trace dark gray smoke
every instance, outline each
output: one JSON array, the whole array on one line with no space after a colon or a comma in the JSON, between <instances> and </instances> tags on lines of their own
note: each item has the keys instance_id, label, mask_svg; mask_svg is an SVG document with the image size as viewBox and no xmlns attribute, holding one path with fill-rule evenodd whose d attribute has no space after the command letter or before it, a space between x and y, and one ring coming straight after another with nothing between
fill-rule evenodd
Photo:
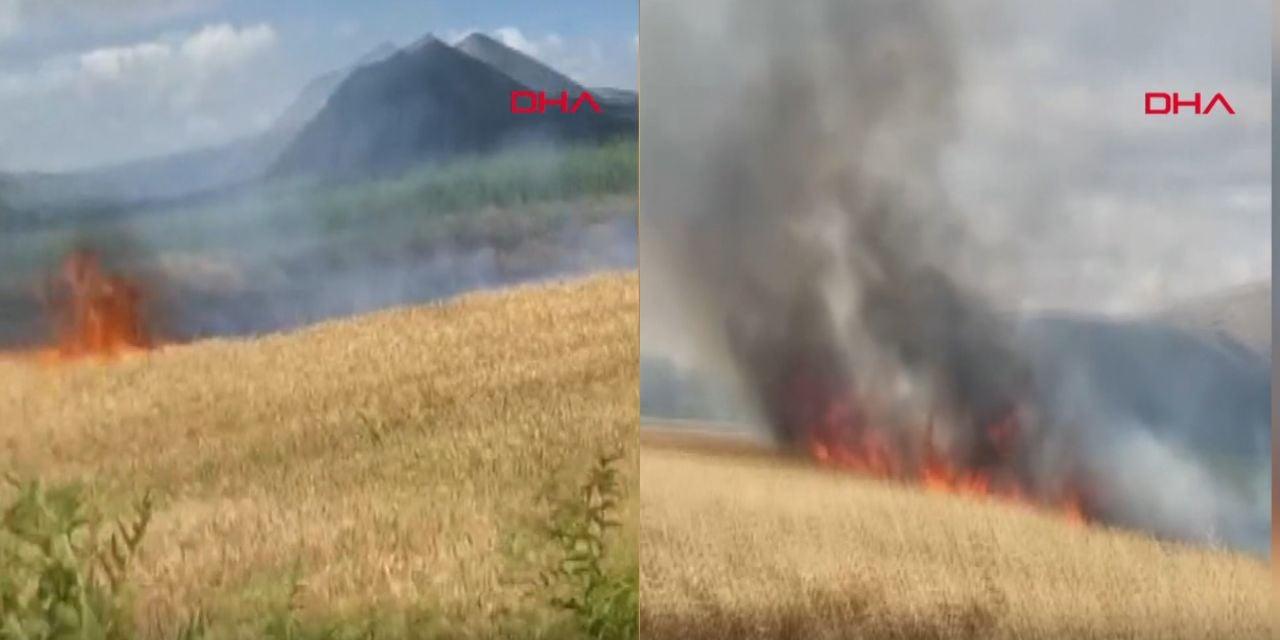
<instances>
[{"instance_id":1,"label":"dark gray smoke","mask_svg":"<svg viewBox=\"0 0 1280 640\"><path fill-rule=\"evenodd\" d=\"M954 464L1013 484L1049 502L1079 492L1093 517L1162 534L1261 550L1267 548L1269 362L1241 348L1158 327L1077 320L1022 320L996 308L980 285L1002 265L974 248L961 221L968 219L948 198L940 166L953 136L965 51L954 36L949 4L929 0L789 3L742 0L695 13L661 1L641 4L646 49L642 57L642 269L677 291L684 328L705 355L718 361L737 378L784 445L799 446L814 438L857 446L871 430L906 460L922 461L922 444L932 438ZM1107 371L1125 371L1123 384L1107 382Z\"/></svg>"},{"instance_id":2,"label":"dark gray smoke","mask_svg":"<svg viewBox=\"0 0 1280 640\"><path fill-rule=\"evenodd\" d=\"M774 4L741 3L733 14L735 39L751 58L743 83L721 96L726 120L705 143L709 167L683 234L690 244L682 251L698 281L696 295L723 324L724 347L786 442L797 440L800 427L781 415L786 403L778 394L800 366L822 369L824 376L874 378L906 373L955 414L966 413L964 432L1008 412L1025 391L1028 377L1007 343L999 320L960 285L959 273L942 271L957 261L958 228L951 227L937 162L951 129L957 71L944 11L928 2L826 3L804 13ZM665 172L656 167L659 178L645 172L645 184L660 183ZM663 71L641 78L663 84ZM654 109L673 106L653 99ZM647 154L662 164L661 154Z\"/></svg>"}]
</instances>

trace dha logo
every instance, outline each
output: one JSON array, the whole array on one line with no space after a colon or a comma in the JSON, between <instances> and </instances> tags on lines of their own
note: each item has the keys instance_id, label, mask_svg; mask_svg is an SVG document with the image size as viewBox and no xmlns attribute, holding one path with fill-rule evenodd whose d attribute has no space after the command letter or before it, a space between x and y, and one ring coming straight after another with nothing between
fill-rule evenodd
<instances>
[{"instance_id":1,"label":"dha logo","mask_svg":"<svg viewBox=\"0 0 1280 640\"><path fill-rule=\"evenodd\" d=\"M521 91L513 91L511 95L511 113L524 114L545 113L547 106L552 105L559 106L562 113L576 113L583 103L588 103L596 113L601 113L601 109L591 94L585 91L580 94L576 101L570 107L568 92L561 91L559 100L547 100L545 92L525 90ZM528 106L522 106L522 99L527 99Z\"/></svg>"},{"instance_id":2,"label":"dha logo","mask_svg":"<svg viewBox=\"0 0 1280 640\"><path fill-rule=\"evenodd\" d=\"M1145 113L1149 115L1177 115L1182 107L1193 107L1195 115L1206 115L1213 111L1215 106L1222 106L1228 114L1235 115L1235 111L1221 92L1214 94L1202 111L1202 93L1196 92L1192 100L1181 99L1178 93L1147 92L1145 96Z\"/></svg>"}]
</instances>

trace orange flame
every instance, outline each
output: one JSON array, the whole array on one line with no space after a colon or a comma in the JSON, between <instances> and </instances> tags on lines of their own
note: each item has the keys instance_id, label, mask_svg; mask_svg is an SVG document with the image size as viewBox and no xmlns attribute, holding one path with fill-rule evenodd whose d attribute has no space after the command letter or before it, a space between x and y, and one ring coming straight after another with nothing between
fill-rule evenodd
<instances>
[{"instance_id":1,"label":"orange flame","mask_svg":"<svg viewBox=\"0 0 1280 640\"><path fill-rule=\"evenodd\" d=\"M935 443L932 418L928 421L915 458L904 452L910 445L893 447L870 423L864 410L855 403L836 400L828 386L806 377L798 380L800 406L820 407L818 414L807 421L804 430L808 454L818 463L868 476L896 480L918 485L927 491L981 498L992 498L1024 505L1046 507L1059 513L1073 524L1082 525L1090 521L1080 492L1068 490L1057 500L1035 495L1017 482L1002 476L998 478L999 464L989 470L965 468L951 460ZM993 451L1003 460L1011 459L1019 444L1019 425L1015 415L1011 414L990 425L984 433Z\"/></svg>"},{"instance_id":2,"label":"orange flame","mask_svg":"<svg viewBox=\"0 0 1280 640\"><path fill-rule=\"evenodd\" d=\"M144 323L141 289L138 285L121 276L108 273L97 253L83 249L74 252L65 259L59 272L47 283L42 292L53 324L52 344L38 353L39 360L52 363L85 358L111 359L152 348L155 344Z\"/></svg>"},{"instance_id":3,"label":"orange flame","mask_svg":"<svg viewBox=\"0 0 1280 640\"><path fill-rule=\"evenodd\" d=\"M1029 506L1046 506L1055 510L1073 524L1088 524L1088 519L1080 496L1073 491L1059 500L1051 501L1033 498L1017 484L996 483L991 473L957 468L942 455L931 455L914 470L887 448L878 446L853 447L826 442L817 437L811 437L808 446L810 455L821 464L873 477L898 480L916 484L931 492L982 498L991 498ZM926 450L932 446L926 442Z\"/></svg>"}]
</instances>

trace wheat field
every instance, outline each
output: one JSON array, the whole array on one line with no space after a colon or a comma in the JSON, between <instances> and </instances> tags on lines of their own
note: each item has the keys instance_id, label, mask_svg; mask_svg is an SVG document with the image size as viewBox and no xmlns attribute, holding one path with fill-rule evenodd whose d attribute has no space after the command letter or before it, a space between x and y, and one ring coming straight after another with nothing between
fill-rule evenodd
<instances>
[{"instance_id":1,"label":"wheat field","mask_svg":"<svg viewBox=\"0 0 1280 640\"><path fill-rule=\"evenodd\" d=\"M544 486L575 481L602 453L622 449L625 484L637 482L635 439L638 411L638 276L626 273L461 297L448 303L395 310L252 340L217 340L162 349L111 363L79 363L46 369L0 358L0 467L53 482L86 481L103 504L123 507L145 490L155 490L159 508L133 571L136 610L151 634L163 635L196 606L224 624L222 635L251 636L252 623L296 585L295 603L303 615L326 619L376 610L428 608L438 623L457 635L487 637L500 613L525 601L522 588L513 581L508 540L519 536ZM636 503L630 499L622 533L634 545Z\"/></svg>"},{"instance_id":2,"label":"wheat field","mask_svg":"<svg viewBox=\"0 0 1280 640\"><path fill-rule=\"evenodd\" d=\"M739 450L721 450L641 435L641 621L644 638L776 638L799 639L850 638L1063 638L1241 639L1270 637L1272 580L1265 560L1159 542L1137 534L1073 525L1055 516L1012 506L932 494Z\"/></svg>"}]
</instances>

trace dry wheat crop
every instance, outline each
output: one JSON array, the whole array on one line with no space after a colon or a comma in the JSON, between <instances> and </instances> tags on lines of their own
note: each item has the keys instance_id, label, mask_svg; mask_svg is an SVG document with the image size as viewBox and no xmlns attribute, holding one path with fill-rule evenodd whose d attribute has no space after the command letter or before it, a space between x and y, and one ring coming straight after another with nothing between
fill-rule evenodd
<instances>
[{"instance_id":1,"label":"dry wheat crop","mask_svg":"<svg viewBox=\"0 0 1280 640\"><path fill-rule=\"evenodd\" d=\"M244 633L297 577L297 605L304 616L329 617L427 605L458 632L486 636L503 608L520 606L519 586L510 584L504 542L532 513L541 486L559 477L575 484L602 451L622 447L630 462L623 467L627 485L636 482L635 432L638 413L638 277L632 272L467 296L446 303L389 311L253 340L213 341L161 349L110 363L74 363L47 369L0 358L0 467L54 481L83 480L92 485L104 504L124 506L146 489L157 491L158 509L135 569L136 610L153 633L166 630L198 606L228 626L225 633ZM634 541L636 504L631 503L623 533Z\"/></svg>"},{"instance_id":2,"label":"dry wheat crop","mask_svg":"<svg viewBox=\"0 0 1280 640\"><path fill-rule=\"evenodd\" d=\"M1016 507L928 493L742 452L695 450L670 442L646 443L641 452L641 622L645 638L1154 638L1267 638L1272 595L1267 563L1253 558L1159 542L1136 534L1075 526L1058 517Z\"/></svg>"}]
</instances>

